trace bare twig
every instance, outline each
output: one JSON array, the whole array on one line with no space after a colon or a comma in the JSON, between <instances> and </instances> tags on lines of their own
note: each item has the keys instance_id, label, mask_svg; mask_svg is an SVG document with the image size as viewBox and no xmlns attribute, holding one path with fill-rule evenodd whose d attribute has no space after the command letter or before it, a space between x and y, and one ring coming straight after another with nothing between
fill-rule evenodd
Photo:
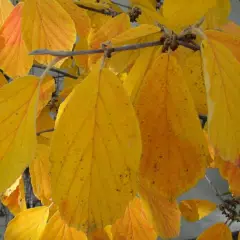
<instances>
[{"instance_id":1,"label":"bare twig","mask_svg":"<svg viewBox=\"0 0 240 240\"><path fill-rule=\"evenodd\" d=\"M78 77L71 74L65 72L59 69L54 68L50 68L50 71L60 74L62 74L58 77L68 77L73 79L77 79ZM34 64L33 67L41 69L45 69L48 67L40 64Z\"/></svg>"},{"instance_id":2,"label":"bare twig","mask_svg":"<svg viewBox=\"0 0 240 240\"><path fill-rule=\"evenodd\" d=\"M51 55L57 57L66 57L80 55L87 55L104 53L106 50L102 48L98 49L85 50L77 51L54 51L46 49L35 50L35 51L30 52L30 55ZM159 40L157 41L156 41L141 43L125 45L117 47L108 48L111 53L115 52L119 52L124 51L134 50L151 47L163 45L163 41ZM191 44L186 43L182 41L178 41L180 46L181 45L187 48L189 48L195 51L201 49Z\"/></svg>"},{"instance_id":3,"label":"bare twig","mask_svg":"<svg viewBox=\"0 0 240 240\"><path fill-rule=\"evenodd\" d=\"M214 185L211 180L206 176L208 175L205 175L205 178L212 189L215 193L218 198L219 196L219 199L223 202L224 202L224 198L223 200L222 196L218 190Z\"/></svg>"},{"instance_id":4,"label":"bare twig","mask_svg":"<svg viewBox=\"0 0 240 240\"><path fill-rule=\"evenodd\" d=\"M54 130L54 128L50 129L48 129L40 131L37 133L35 134L38 136L39 136L44 133L53 132Z\"/></svg>"}]
</instances>

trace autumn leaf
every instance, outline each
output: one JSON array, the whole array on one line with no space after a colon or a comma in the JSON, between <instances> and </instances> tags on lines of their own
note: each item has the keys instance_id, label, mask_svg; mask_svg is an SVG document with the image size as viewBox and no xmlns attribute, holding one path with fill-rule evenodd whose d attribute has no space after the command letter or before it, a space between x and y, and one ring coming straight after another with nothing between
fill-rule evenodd
<instances>
[{"instance_id":1,"label":"autumn leaf","mask_svg":"<svg viewBox=\"0 0 240 240\"><path fill-rule=\"evenodd\" d=\"M185 200L181 201L179 207L183 217L188 221L193 222L200 220L206 216L207 216L217 208L216 204L209 201L207 200L194 199L190 200Z\"/></svg>"},{"instance_id":2,"label":"autumn leaf","mask_svg":"<svg viewBox=\"0 0 240 240\"><path fill-rule=\"evenodd\" d=\"M75 87L73 91L60 107L51 147L50 161L52 165L51 174L53 201L59 205L60 212L66 223L78 228L86 232L91 232L98 228L102 228L106 225L111 224L124 213L125 208L129 201L135 196L137 189L137 175L139 165L141 150L140 132L138 126L137 120L131 103L124 90L121 81L111 72L107 69L99 70L99 64L96 64L88 76L82 83Z\"/></svg>"},{"instance_id":3,"label":"autumn leaf","mask_svg":"<svg viewBox=\"0 0 240 240\"><path fill-rule=\"evenodd\" d=\"M112 227L113 240L123 240L121 239L130 240L156 240L157 236L156 232L148 221L143 205L140 198L136 197L129 203L129 204L126 209L125 212L124 216L118 220L116 222Z\"/></svg>"},{"instance_id":4,"label":"autumn leaf","mask_svg":"<svg viewBox=\"0 0 240 240\"><path fill-rule=\"evenodd\" d=\"M165 0L163 6L163 15L166 20L167 27L171 28L174 30L179 29L185 27L189 25L192 25L199 21L208 11L210 9L216 6L216 0L194 0L196 1L189 0L175 1L169 0Z\"/></svg>"},{"instance_id":5,"label":"autumn leaf","mask_svg":"<svg viewBox=\"0 0 240 240\"><path fill-rule=\"evenodd\" d=\"M229 21L229 22L221 27L221 28L224 32L237 36L235 37L240 37L240 26L235 23L231 21Z\"/></svg>"},{"instance_id":6,"label":"autumn leaf","mask_svg":"<svg viewBox=\"0 0 240 240\"><path fill-rule=\"evenodd\" d=\"M51 194L50 175L49 170L50 172L50 167L49 156L50 150L49 146L48 146L44 144L38 144L37 147L36 151L35 158L31 163L29 167L31 179L31 182L35 196L39 199L40 199L43 204L46 205L50 204Z\"/></svg>"},{"instance_id":7,"label":"autumn leaf","mask_svg":"<svg viewBox=\"0 0 240 240\"><path fill-rule=\"evenodd\" d=\"M40 206L42 207L37 207L25 210L16 215L9 223L6 230L4 237L5 240L23 240L30 239L39 240L44 229L46 225L49 213L49 208L45 206Z\"/></svg>"},{"instance_id":8,"label":"autumn leaf","mask_svg":"<svg viewBox=\"0 0 240 240\"><path fill-rule=\"evenodd\" d=\"M59 50L71 50L76 39L76 32L74 23L70 16L62 7L56 0L25 0L23 10L22 31L24 40L29 51L40 49ZM52 61L53 57L46 55L38 55L34 57L39 63L47 65Z\"/></svg>"},{"instance_id":9,"label":"autumn leaf","mask_svg":"<svg viewBox=\"0 0 240 240\"><path fill-rule=\"evenodd\" d=\"M38 93L38 87L39 83L37 77L31 76L27 76L15 80L8 84L7 84L0 88L0 143L0 175L2 180L0 182L0 193L4 192L20 175L34 157L36 142L36 133L35 124ZM18 161L15 161L17 157Z\"/></svg>"},{"instance_id":10,"label":"autumn leaf","mask_svg":"<svg viewBox=\"0 0 240 240\"><path fill-rule=\"evenodd\" d=\"M10 2L12 1L6 0L0 0L0 27L1 27L9 15L12 11L14 7L12 3Z\"/></svg>"},{"instance_id":11,"label":"autumn leaf","mask_svg":"<svg viewBox=\"0 0 240 240\"><path fill-rule=\"evenodd\" d=\"M22 20L22 15L23 3L19 3L14 9L8 17L1 28L0 33L0 38L3 42L0 43L0 68L10 76L15 77L27 75L33 63L33 57L28 55L28 51L24 42L21 30ZM21 61L18 60L21 59Z\"/></svg>"},{"instance_id":12,"label":"autumn leaf","mask_svg":"<svg viewBox=\"0 0 240 240\"><path fill-rule=\"evenodd\" d=\"M2 72L0 72L0 88L4 85L8 83L8 82L4 76Z\"/></svg>"},{"instance_id":13,"label":"autumn leaf","mask_svg":"<svg viewBox=\"0 0 240 240\"><path fill-rule=\"evenodd\" d=\"M61 218L59 211L56 211L54 215L50 218L42 235L41 240L50 240L54 239L61 240L87 240L87 238L84 233L68 226Z\"/></svg>"},{"instance_id":14,"label":"autumn leaf","mask_svg":"<svg viewBox=\"0 0 240 240\"><path fill-rule=\"evenodd\" d=\"M181 213L179 209L178 205L175 199L174 200L170 200L161 195L157 188L150 186L148 181L143 182L140 187L140 192L142 199L143 205L146 213L149 220L153 225L157 233L161 238L166 239L173 238L178 236L180 232L180 227Z\"/></svg>"},{"instance_id":15,"label":"autumn leaf","mask_svg":"<svg viewBox=\"0 0 240 240\"><path fill-rule=\"evenodd\" d=\"M97 229L96 231L92 233L90 237L88 237L89 239L94 240L113 240L112 235L112 227L111 225L107 225L104 229Z\"/></svg>"},{"instance_id":16,"label":"autumn leaf","mask_svg":"<svg viewBox=\"0 0 240 240\"><path fill-rule=\"evenodd\" d=\"M239 63L233 55L230 50L219 42L214 40L204 40L201 47L204 69L204 75L207 92L208 114L208 130L209 142L213 147L216 153L226 161L235 162L239 161L240 148L238 143L240 140L240 133L239 126L240 116L235 108L240 100L238 92L240 88L240 84L239 80L240 76Z\"/></svg>"},{"instance_id":17,"label":"autumn leaf","mask_svg":"<svg viewBox=\"0 0 240 240\"><path fill-rule=\"evenodd\" d=\"M8 208L13 215L15 215L20 212L26 209L25 193L24 188L24 183L22 177L19 177L6 191L1 198L1 202Z\"/></svg>"},{"instance_id":18,"label":"autumn leaf","mask_svg":"<svg viewBox=\"0 0 240 240\"><path fill-rule=\"evenodd\" d=\"M142 83L134 102L140 124L143 144L143 153L141 163L141 182L148 180L150 189L155 186L162 195L170 199L174 199L193 186L204 176L206 165L207 147L197 114L194 108L194 104L190 94L181 69L173 56L166 54L160 54L151 65Z\"/></svg>"},{"instance_id":19,"label":"autumn leaf","mask_svg":"<svg viewBox=\"0 0 240 240\"><path fill-rule=\"evenodd\" d=\"M198 240L207 240L211 239L226 240L232 240L232 234L229 228L226 224L222 223L218 223L216 224L215 224L203 232L197 239Z\"/></svg>"}]
</instances>

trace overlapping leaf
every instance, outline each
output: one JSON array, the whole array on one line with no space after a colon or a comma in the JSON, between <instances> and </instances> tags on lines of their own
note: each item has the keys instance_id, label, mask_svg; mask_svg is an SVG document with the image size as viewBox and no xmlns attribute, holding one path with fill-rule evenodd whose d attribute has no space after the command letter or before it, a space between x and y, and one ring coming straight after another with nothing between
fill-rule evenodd
<instances>
[{"instance_id":1,"label":"overlapping leaf","mask_svg":"<svg viewBox=\"0 0 240 240\"><path fill-rule=\"evenodd\" d=\"M111 224L124 213L125 208L129 201L135 196L137 189L137 174L139 165L141 150L140 132L138 126L137 120L132 106L122 86L121 82L113 73L106 69L99 71L99 64L97 64L85 80L75 88L59 109L59 113L51 147L50 161L52 165L51 172L53 200L59 205L60 212L65 221L69 224L87 232L93 231L97 228L102 228L106 225Z\"/></svg>"},{"instance_id":2,"label":"overlapping leaf","mask_svg":"<svg viewBox=\"0 0 240 240\"><path fill-rule=\"evenodd\" d=\"M126 209L124 216L115 223L112 227L113 240L119 240L123 239L128 240L156 240L157 235L155 231L151 225L148 219L144 209L140 198L136 197L131 201Z\"/></svg>"},{"instance_id":3,"label":"overlapping leaf","mask_svg":"<svg viewBox=\"0 0 240 240\"><path fill-rule=\"evenodd\" d=\"M40 207L32 208L19 213L20 214L16 215L14 219L10 221L6 230L4 237L5 240L23 240L30 239L39 240L46 225L49 213L49 208L44 206Z\"/></svg>"},{"instance_id":4,"label":"overlapping leaf","mask_svg":"<svg viewBox=\"0 0 240 240\"><path fill-rule=\"evenodd\" d=\"M240 138L240 132L239 125L240 117L239 112L236 107L240 101L240 97L239 93L240 85L239 79L240 75L239 63L233 55L230 50L219 42L214 40L204 40L201 47L202 55L204 66L204 73L205 83L207 90L208 116L208 131L209 141L215 150L224 160L234 162L239 162L240 148L239 144Z\"/></svg>"},{"instance_id":5,"label":"overlapping leaf","mask_svg":"<svg viewBox=\"0 0 240 240\"><path fill-rule=\"evenodd\" d=\"M192 187L198 180L204 176L206 165L207 148L201 128L200 123L195 110L193 101L190 94L181 69L173 56L166 54L160 54L152 64L144 79L134 103L140 123L143 143L143 153L141 163L141 178L143 182L148 179L150 188L155 186L163 196L170 198L175 198Z\"/></svg>"},{"instance_id":6,"label":"overlapping leaf","mask_svg":"<svg viewBox=\"0 0 240 240\"><path fill-rule=\"evenodd\" d=\"M179 207L181 211L182 215L187 221L194 222L199 220L206 216L207 216L213 211L217 208L216 204L206 200L195 199L197 200L185 200L181 201Z\"/></svg>"},{"instance_id":7,"label":"overlapping leaf","mask_svg":"<svg viewBox=\"0 0 240 240\"><path fill-rule=\"evenodd\" d=\"M13 9L14 7L12 3L10 2L12 1L6 0L0 0L0 27L2 26L4 22L7 18Z\"/></svg>"},{"instance_id":8,"label":"overlapping leaf","mask_svg":"<svg viewBox=\"0 0 240 240\"><path fill-rule=\"evenodd\" d=\"M70 16L62 7L56 0L25 0L23 10L22 31L24 40L29 51L38 49L61 50L71 50L74 43L76 39L76 32L74 23ZM42 64L46 64L50 63L53 57L46 55L40 55L35 57L38 62Z\"/></svg>"},{"instance_id":9,"label":"overlapping leaf","mask_svg":"<svg viewBox=\"0 0 240 240\"><path fill-rule=\"evenodd\" d=\"M87 238L83 232L79 231L78 231L74 228L69 227L61 218L59 211L56 211L54 215L52 216L48 222L46 227L40 239L43 240L50 240L54 239L61 240L87 240Z\"/></svg>"},{"instance_id":10,"label":"overlapping leaf","mask_svg":"<svg viewBox=\"0 0 240 240\"><path fill-rule=\"evenodd\" d=\"M19 176L34 157L36 142L36 113L38 94L38 79L33 76L29 76L17 79L10 83L3 86L0 90L0 110L1 108L0 117L0 175L2 180L0 182L0 193L4 192Z\"/></svg>"},{"instance_id":11,"label":"overlapping leaf","mask_svg":"<svg viewBox=\"0 0 240 240\"><path fill-rule=\"evenodd\" d=\"M227 33L234 35L238 37L240 37L240 26L235 23L231 21L228 22L228 23L221 27L222 30Z\"/></svg>"},{"instance_id":12,"label":"overlapping leaf","mask_svg":"<svg viewBox=\"0 0 240 240\"><path fill-rule=\"evenodd\" d=\"M232 234L229 228L226 224L222 223L217 223L206 230L196 239L199 240L208 240L212 239L225 240L232 240Z\"/></svg>"},{"instance_id":13,"label":"overlapping leaf","mask_svg":"<svg viewBox=\"0 0 240 240\"><path fill-rule=\"evenodd\" d=\"M33 57L28 55L28 51L24 42L21 31L23 3L19 3L14 9L8 17L2 27L0 31L0 38L2 38L2 42L0 44L0 68L4 70L9 76L13 77L22 76L26 75L29 71L33 63Z\"/></svg>"}]
</instances>

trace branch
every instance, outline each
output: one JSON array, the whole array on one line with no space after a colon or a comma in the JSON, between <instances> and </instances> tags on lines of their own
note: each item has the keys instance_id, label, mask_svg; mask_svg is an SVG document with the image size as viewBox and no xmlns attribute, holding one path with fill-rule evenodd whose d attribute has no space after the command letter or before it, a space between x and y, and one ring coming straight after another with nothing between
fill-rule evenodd
<instances>
[{"instance_id":1,"label":"branch","mask_svg":"<svg viewBox=\"0 0 240 240\"><path fill-rule=\"evenodd\" d=\"M62 76L59 77L65 77L63 76L75 79L79 78L78 77L70 74L58 69L54 68L50 68L50 71L61 74ZM34 67L41 69L45 69L48 67L40 64L33 64L33 68Z\"/></svg>"},{"instance_id":2,"label":"branch","mask_svg":"<svg viewBox=\"0 0 240 240\"><path fill-rule=\"evenodd\" d=\"M35 134L38 136L39 136L44 133L53 132L54 130L54 128L50 129L48 129L40 131L37 133Z\"/></svg>"},{"instance_id":3,"label":"branch","mask_svg":"<svg viewBox=\"0 0 240 240\"><path fill-rule=\"evenodd\" d=\"M116 1L111 1L111 3L125 8L130 9L131 9L131 7L120 3L114 2Z\"/></svg>"},{"instance_id":4,"label":"branch","mask_svg":"<svg viewBox=\"0 0 240 240\"><path fill-rule=\"evenodd\" d=\"M88 50L74 51L54 51L46 49L35 50L35 51L30 52L30 55L51 55L57 57L66 57L80 55L87 55L104 53L104 52L108 51L108 53L119 52L124 51L135 50L150 47L163 45L164 44L162 40L161 40L149 42L134 44L126 45L104 49L104 48ZM178 43L183 46L191 49L194 51L199 50L200 48L188 43L179 40Z\"/></svg>"}]
</instances>

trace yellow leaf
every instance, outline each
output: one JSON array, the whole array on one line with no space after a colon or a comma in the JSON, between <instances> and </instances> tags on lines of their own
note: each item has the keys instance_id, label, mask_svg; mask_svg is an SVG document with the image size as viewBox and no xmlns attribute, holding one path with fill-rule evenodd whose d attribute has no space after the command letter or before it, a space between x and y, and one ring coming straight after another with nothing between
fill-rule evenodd
<instances>
[{"instance_id":1,"label":"yellow leaf","mask_svg":"<svg viewBox=\"0 0 240 240\"><path fill-rule=\"evenodd\" d=\"M111 41L112 44L119 44L125 42L143 37L145 37L152 34L160 32L160 28L159 28L156 26L147 24L143 24L133 28L131 28L113 38Z\"/></svg>"},{"instance_id":2,"label":"yellow leaf","mask_svg":"<svg viewBox=\"0 0 240 240\"><path fill-rule=\"evenodd\" d=\"M216 0L216 6L209 10L205 17L203 24L203 27L209 29L215 29L220 27L224 24L227 23L229 15L231 11L231 5L230 0Z\"/></svg>"},{"instance_id":3,"label":"yellow leaf","mask_svg":"<svg viewBox=\"0 0 240 240\"><path fill-rule=\"evenodd\" d=\"M38 117L44 107L46 106L51 99L52 98L52 94L55 90L55 82L52 76L48 75L42 80L40 87L40 91L38 105L38 111L37 115Z\"/></svg>"},{"instance_id":4,"label":"yellow leaf","mask_svg":"<svg viewBox=\"0 0 240 240\"><path fill-rule=\"evenodd\" d=\"M73 20L75 24L76 30L79 36L86 36L89 34L90 28L90 19L88 15L85 10L79 7L75 4L74 4L72 0L57 0L65 10L70 15Z\"/></svg>"},{"instance_id":5,"label":"yellow leaf","mask_svg":"<svg viewBox=\"0 0 240 240\"><path fill-rule=\"evenodd\" d=\"M8 208L13 215L15 215L20 212L26 209L26 203L25 198L24 185L22 177L19 177L14 183L3 195L1 199L2 203Z\"/></svg>"},{"instance_id":6,"label":"yellow leaf","mask_svg":"<svg viewBox=\"0 0 240 240\"><path fill-rule=\"evenodd\" d=\"M28 209L17 214L14 219L10 221L7 227L4 237L5 240L23 240L30 239L39 240L46 225L49 213L49 208L44 206L40 207L37 207Z\"/></svg>"},{"instance_id":7,"label":"yellow leaf","mask_svg":"<svg viewBox=\"0 0 240 240\"><path fill-rule=\"evenodd\" d=\"M0 46L0 68L10 76L14 77L27 75L33 63L33 56L28 55L28 51L24 42L21 30L22 19L22 15L23 3L19 3L10 14L1 28L0 32L0 36L3 40L3 42Z\"/></svg>"},{"instance_id":8,"label":"yellow leaf","mask_svg":"<svg viewBox=\"0 0 240 240\"><path fill-rule=\"evenodd\" d=\"M68 226L61 218L59 211L56 211L54 215L52 216L48 222L46 227L42 235L41 240L51 240L55 239L60 240L87 240L87 239L86 235L82 232Z\"/></svg>"},{"instance_id":9,"label":"yellow leaf","mask_svg":"<svg viewBox=\"0 0 240 240\"><path fill-rule=\"evenodd\" d=\"M30 52L37 49L62 50L71 50L76 39L76 32L74 23L70 16L62 7L56 0L25 0L24 3L23 12L22 31L24 40ZM34 57L38 62L46 65L52 61L53 57L46 55L41 55Z\"/></svg>"},{"instance_id":10,"label":"yellow leaf","mask_svg":"<svg viewBox=\"0 0 240 240\"><path fill-rule=\"evenodd\" d=\"M216 204L206 200L201 200L198 199L194 200L185 200L181 201L179 207L183 217L188 221L193 222L197 221L207 216L213 211L217 208Z\"/></svg>"},{"instance_id":11,"label":"yellow leaf","mask_svg":"<svg viewBox=\"0 0 240 240\"><path fill-rule=\"evenodd\" d=\"M9 15L12 11L14 7L12 3L8 0L0 0L0 27L1 27Z\"/></svg>"},{"instance_id":12,"label":"yellow leaf","mask_svg":"<svg viewBox=\"0 0 240 240\"><path fill-rule=\"evenodd\" d=\"M78 67L81 67L83 69L88 69L88 55L78 55L74 56L74 58ZM81 38L78 43L77 43L75 47L75 51L86 50L88 50L89 49L87 39L85 38Z\"/></svg>"},{"instance_id":13,"label":"yellow leaf","mask_svg":"<svg viewBox=\"0 0 240 240\"><path fill-rule=\"evenodd\" d=\"M163 16L166 18L167 22L167 27L169 27L173 29L173 30L188 26L194 24L200 20L208 11L210 9L216 6L216 0L193 0L195 1L189 0L174 1L170 0L164 0L163 9Z\"/></svg>"},{"instance_id":14,"label":"yellow leaf","mask_svg":"<svg viewBox=\"0 0 240 240\"><path fill-rule=\"evenodd\" d=\"M116 221L116 222L112 227L113 240L123 240L121 239L130 240L156 240L157 236L156 232L148 221L147 217L140 198L136 197L129 204L126 209L124 216L120 219Z\"/></svg>"},{"instance_id":15,"label":"yellow leaf","mask_svg":"<svg viewBox=\"0 0 240 240\"><path fill-rule=\"evenodd\" d=\"M124 90L121 81L114 74L107 69L99 70L99 64L96 64L91 72L88 76L82 83L75 87L73 91L60 107L51 147L50 161L52 165L51 173L53 201L58 204L62 216L67 223L80 229L86 232L91 232L98 228L102 228L106 225L110 224L123 214L125 208L129 201L135 196L137 189L137 174L139 166L141 151L140 133L136 117L131 103Z\"/></svg>"},{"instance_id":16,"label":"yellow leaf","mask_svg":"<svg viewBox=\"0 0 240 240\"><path fill-rule=\"evenodd\" d=\"M232 53L236 59L240 62L240 37L223 32L211 30L207 30L209 31L205 31L206 36L211 40L214 40L219 42L228 48Z\"/></svg>"},{"instance_id":17,"label":"yellow leaf","mask_svg":"<svg viewBox=\"0 0 240 240\"><path fill-rule=\"evenodd\" d=\"M154 228L159 236L164 239L174 238L178 236L180 232L180 226L181 214L177 204L176 200L169 200L164 197L159 193L158 189L154 187L152 188L146 180L141 186L140 192L147 216L151 223L153 223Z\"/></svg>"},{"instance_id":18,"label":"yellow leaf","mask_svg":"<svg viewBox=\"0 0 240 240\"><path fill-rule=\"evenodd\" d=\"M4 76L2 72L0 72L0 88L4 85L8 83L8 82Z\"/></svg>"},{"instance_id":19,"label":"yellow leaf","mask_svg":"<svg viewBox=\"0 0 240 240\"><path fill-rule=\"evenodd\" d=\"M84 6L97 9L102 9L109 8L111 4L111 1L109 0L96 0L98 1L94 0L74 0L74 1L77 5L78 3Z\"/></svg>"},{"instance_id":20,"label":"yellow leaf","mask_svg":"<svg viewBox=\"0 0 240 240\"><path fill-rule=\"evenodd\" d=\"M189 88L191 94L195 104L196 109L199 114L207 115L207 101L205 85L203 74L202 64L201 53L198 51L195 52L191 50L184 47L180 47L174 52L174 56L176 56L179 63L183 71L184 78L185 78Z\"/></svg>"},{"instance_id":21,"label":"yellow leaf","mask_svg":"<svg viewBox=\"0 0 240 240\"><path fill-rule=\"evenodd\" d=\"M41 200L41 201L44 205L48 205L50 202L51 196L50 175L49 170L50 172L50 167L49 156L50 150L49 146L48 146L44 144L38 144L37 146L35 158L31 163L29 167L31 179L31 181L34 193L37 198Z\"/></svg>"},{"instance_id":22,"label":"yellow leaf","mask_svg":"<svg viewBox=\"0 0 240 240\"><path fill-rule=\"evenodd\" d=\"M150 188L156 186L161 194L167 198L174 199L178 196L192 187L204 176L206 165L207 147L197 114L194 108L194 104L186 83L181 69L176 60L173 56L166 54L160 54L151 65L142 83L134 102L140 124L143 144L143 152L140 169L142 181L148 180L150 184Z\"/></svg>"},{"instance_id":23,"label":"yellow leaf","mask_svg":"<svg viewBox=\"0 0 240 240\"><path fill-rule=\"evenodd\" d=\"M114 239L112 237L112 228L111 230L112 226L111 225L107 225L104 229L99 229L94 232L93 234L92 232L91 239L89 236L89 239L94 240L110 240Z\"/></svg>"},{"instance_id":24,"label":"yellow leaf","mask_svg":"<svg viewBox=\"0 0 240 240\"><path fill-rule=\"evenodd\" d=\"M206 230L196 239L199 240L208 240L212 239L225 240L232 240L232 234L229 228L226 224L222 223L217 223Z\"/></svg>"},{"instance_id":25,"label":"yellow leaf","mask_svg":"<svg viewBox=\"0 0 240 240\"><path fill-rule=\"evenodd\" d=\"M221 27L221 28L224 32L237 36L235 37L240 37L240 26L235 23L231 21L228 22L228 23Z\"/></svg>"},{"instance_id":26,"label":"yellow leaf","mask_svg":"<svg viewBox=\"0 0 240 240\"><path fill-rule=\"evenodd\" d=\"M28 76L14 80L10 83L3 86L0 90L0 110L1 108L0 117L0 175L2 180L0 182L0 193L4 192L17 178L23 171L34 157L36 142L36 133L35 124L38 93L38 81L37 77L31 76Z\"/></svg>"},{"instance_id":27,"label":"yellow leaf","mask_svg":"<svg viewBox=\"0 0 240 240\"><path fill-rule=\"evenodd\" d=\"M238 163L239 159L240 149L239 143L240 139L240 128L239 130L240 115L236 108L236 107L240 101L240 96L238 91L240 88L240 72L239 63L229 50L219 42L214 40L203 40L201 47L204 69L204 76L207 93L208 113L208 130L209 142L217 153L225 160Z\"/></svg>"}]
</instances>

